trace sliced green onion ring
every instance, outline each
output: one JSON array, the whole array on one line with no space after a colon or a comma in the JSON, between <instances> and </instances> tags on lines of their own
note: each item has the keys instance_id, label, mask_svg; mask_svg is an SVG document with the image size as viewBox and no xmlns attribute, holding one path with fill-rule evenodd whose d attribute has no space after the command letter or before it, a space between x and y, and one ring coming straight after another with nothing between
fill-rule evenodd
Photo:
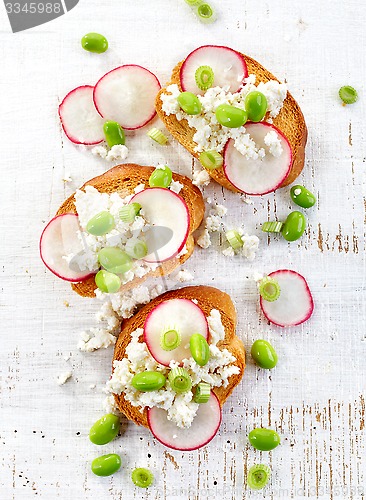
<instances>
[{"instance_id":1,"label":"sliced green onion ring","mask_svg":"<svg viewBox=\"0 0 366 500\"><path fill-rule=\"evenodd\" d=\"M127 205L121 208L119 213L120 217L120 218L123 222L130 223L134 221L136 217L139 213L141 209L142 208L140 204L135 202Z\"/></svg>"},{"instance_id":2,"label":"sliced green onion ring","mask_svg":"<svg viewBox=\"0 0 366 500\"><path fill-rule=\"evenodd\" d=\"M205 151L201 153L200 152L199 160L203 167L209 170L212 170L221 167L223 164L223 158L221 154L216 151L212 150L208 151Z\"/></svg>"},{"instance_id":3,"label":"sliced green onion ring","mask_svg":"<svg viewBox=\"0 0 366 500\"><path fill-rule=\"evenodd\" d=\"M181 344L181 336L177 330L173 329L165 331L161 335L160 344L163 350L168 351L175 349Z\"/></svg>"},{"instance_id":4,"label":"sliced green onion ring","mask_svg":"<svg viewBox=\"0 0 366 500\"><path fill-rule=\"evenodd\" d=\"M147 244L143 241L137 238L130 238L127 242L125 248L126 253L131 257L138 260L144 258L148 253L148 249Z\"/></svg>"},{"instance_id":5,"label":"sliced green onion ring","mask_svg":"<svg viewBox=\"0 0 366 500\"><path fill-rule=\"evenodd\" d=\"M131 478L134 484L139 487L142 488L148 488L152 484L154 480L154 476L151 471L145 468L137 468L132 471Z\"/></svg>"},{"instance_id":6,"label":"sliced green onion ring","mask_svg":"<svg viewBox=\"0 0 366 500\"><path fill-rule=\"evenodd\" d=\"M226 238L230 245L234 250L241 248L244 244L242 239L238 231L234 230L230 230L225 233Z\"/></svg>"},{"instance_id":7,"label":"sliced green onion ring","mask_svg":"<svg viewBox=\"0 0 366 500\"><path fill-rule=\"evenodd\" d=\"M202 66L201 66L196 70L195 75L195 80L197 85L199 89L204 90L206 90L213 86L214 78L214 73L211 67L206 65Z\"/></svg>"},{"instance_id":8,"label":"sliced green onion ring","mask_svg":"<svg viewBox=\"0 0 366 500\"><path fill-rule=\"evenodd\" d=\"M195 392L194 399L193 397L194 402L201 404L202 403L207 403L210 397L210 386L209 384L204 382L200 382L196 387Z\"/></svg>"},{"instance_id":9,"label":"sliced green onion ring","mask_svg":"<svg viewBox=\"0 0 366 500\"><path fill-rule=\"evenodd\" d=\"M339 95L344 104L351 104L356 102L358 98L358 94L356 90L353 87L349 86L342 86L339 91Z\"/></svg>"},{"instance_id":10,"label":"sliced green onion ring","mask_svg":"<svg viewBox=\"0 0 366 500\"><path fill-rule=\"evenodd\" d=\"M202 0L185 0L185 1L190 7L194 7L199 5L203 3Z\"/></svg>"},{"instance_id":11,"label":"sliced green onion ring","mask_svg":"<svg viewBox=\"0 0 366 500\"><path fill-rule=\"evenodd\" d=\"M261 464L256 464L249 469L247 479L247 483L250 488L254 490L259 490L263 488L268 484L270 477L270 469L267 465Z\"/></svg>"},{"instance_id":12,"label":"sliced green onion ring","mask_svg":"<svg viewBox=\"0 0 366 500\"><path fill-rule=\"evenodd\" d=\"M279 221L269 221L262 224L262 231L265 232L280 233L283 227L284 223Z\"/></svg>"},{"instance_id":13,"label":"sliced green onion ring","mask_svg":"<svg viewBox=\"0 0 366 500\"><path fill-rule=\"evenodd\" d=\"M191 389L192 385L192 380L190 376L186 370L180 367L172 369L169 374L168 377L169 382L172 389L174 391L177 393L183 393L187 392Z\"/></svg>"},{"instance_id":14,"label":"sliced green onion ring","mask_svg":"<svg viewBox=\"0 0 366 500\"><path fill-rule=\"evenodd\" d=\"M147 134L150 138L156 142L161 145L166 145L168 141L168 137L165 135L164 135L162 131L156 128L153 128L149 130Z\"/></svg>"},{"instance_id":15,"label":"sliced green onion ring","mask_svg":"<svg viewBox=\"0 0 366 500\"><path fill-rule=\"evenodd\" d=\"M196 14L201 22L204 23L211 23L215 21L216 19L216 13L212 7L207 3L203 3L197 6Z\"/></svg>"},{"instance_id":16,"label":"sliced green onion ring","mask_svg":"<svg viewBox=\"0 0 366 500\"><path fill-rule=\"evenodd\" d=\"M277 300L279 298L280 294L280 287L277 281L272 278L268 277L263 277L259 282L259 292L262 298L267 301L269 302L273 302Z\"/></svg>"}]
</instances>

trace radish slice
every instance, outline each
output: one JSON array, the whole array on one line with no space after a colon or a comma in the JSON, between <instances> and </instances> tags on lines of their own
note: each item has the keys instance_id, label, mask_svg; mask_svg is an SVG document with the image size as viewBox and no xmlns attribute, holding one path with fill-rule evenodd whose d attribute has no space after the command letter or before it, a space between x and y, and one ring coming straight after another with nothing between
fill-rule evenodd
<instances>
[{"instance_id":1,"label":"radish slice","mask_svg":"<svg viewBox=\"0 0 366 500\"><path fill-rule=\"evenodd\" d=\"M145 238L148 249L148 255L142 260L152 263L159 263L174 257L182 250L188 238L190 225L190 214L186 202L177 194L165 188L150 188L142 191L134 196L131 201L139 203L142 207L144 216L151 227L145 231Z\"/></svg>"},{"instance_id":2,"label":"radish slice","mask_svg":"<svg viewBox=\"0 0 366 500\"><path fill-rule=\"evenodd\" d=\"M272 302L265 301L261 296L260 300L260 304L264 314L269 321L276 325L283 327L299 325L309 319L313 312L314 306L312 295L305 278L296 272L291 270L278 270L268 275L277 281L280 287L280 296L276 301Z\"/></svg>"},{"instance_id":3,"label":"radish slice","mask_svg":"<svg viewBox=\"0 0 366 500\"><path fill-rule=\"evenodd\" d=\"M125 129L137 129L142 127L152 119L156 115L155 106L155 98L161 87L159 82L155 75L148 70L138 65L125 65L116 68L103 76L95 85L93 98L96 109L103 118L116 121Z\"/></svg>"},{"instance_id":4,"label":"radish slice","mask_svg":"<svg viewBox=\"0 0 366 500\"><path fill-rule=\"evenodd\" d=\"M209 334L207 320L205 315L201 309L193 302L187 299L173 299L161 303L152 310L148 315L145 321L144 330L144 340L151 354L157 362L165 366L169 366L170 361L174 360L180 363L183 359L191 357L189 342L190 337L195 333L200 333L207 341ZM161 335L165 332L172 329L176 330L181 338L180 346L168 352L161 347Z\"/></svg>"},{"instance_id":5,"label":"radish slice","mask_svg":"<svg viewBox=\"0 0 366 500\"><path fill-rule=\"evenodd\" d=\"M206 92L202 90L196 85L195 74L197 69L201 66L210 66L214 73L214 81L212 87L220 86L221 87L229 86L229 92L235 92L239 90L248 74L247 66L244 57L233 49L223 46L208 45L199 47L189 54L183 63L180 72L180 79L182 90L202 95Z\"/></svg>"},{"instance_id":6,"label":"radish slice","mask_svg":"<svg viewBox=\"0 0 366 500\"><path fill-rule=\"evenodd\" d=\"M234 141L232 138L226 143L224 153L224 173L231 184L239 190L250 195L261 195L269 193L277 189L281 185L288 175L292 164L292 152L291 147L287 139L282 132L272 125L265 123L251 123L244 126L246 131L254 141L258 149L263 148L265 151L265 157L256 159L248 159L239 152L234 146ZM270 151L264 140L267 134L272 131L275 131L283 149L279 156L274 156Z\"/></svg>"},{"instance_id":7,"label":"radish slice","mask_svg":"<svg viewBox=\"0 0 366 500\"><path fill-rule=\"evenodd\" d=\"M169 448L181 451L190 451L198 449L209 443L215 436L221 424L222 414L220 405L218 399L212 391L210 397L207 403L201 404L190 428L180 428L173 422L167 419L167 411L156 407L151 408L147 410L147 417L149 426L152 433L158 441Z\"/></svg>"},{"instance_id":8,"label":"radish slice","mask_svg":"<svg viewBox=\"0 0 366 500\"><path fill-rule=\"evenodd\" d=\"M69 140L76 144L91 145L98 144L104 140L103 125L104 121L100 116L96 110L93 101L93 93L94 87L89 85L84 85L76 88L67 94L60 105L58 110L62 126L65 133Z\"/></svg>"},{"instance_id":9,"label":"radish slice","mask_svg":"<svg viewBox=\"0 0 366 500\"><path fill-rule=\"evenodd\" d=\"M81 271L76 262L68 263L64 257L71 254L79 254L85 251L78 237L78 232L82 230L79 225L78 215L71 213L67 213L56 217L51 220L45 228L41 236L40 243L40 249L41 259L49 270L61 279L71 282L82 282L94 273L87 271Z\"/></svg>"}]
</instances>

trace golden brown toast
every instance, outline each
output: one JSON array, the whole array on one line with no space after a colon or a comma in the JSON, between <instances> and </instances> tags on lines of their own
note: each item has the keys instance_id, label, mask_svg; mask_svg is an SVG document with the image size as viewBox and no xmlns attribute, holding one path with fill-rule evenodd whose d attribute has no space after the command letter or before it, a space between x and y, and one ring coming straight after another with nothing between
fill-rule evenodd
<instances>
[{"instance_id":1,"label":"golden brown toast","mask_svg":"<svg viewBox=\"0 0 366 500\"><path fill-rule=\"evenodd\" d=\"M131 333L138 328L143 328L145 320L150 311L155 308L158 304L164 301L176 298L184 298L197 301L198 306L203 310L207 317L213 308L220 311L221 315L221 319L225 329L225 339L217 344L219 348L226 348L235 356L236 360L235 364L240 368L240 373L231 376L227 387L212 388L217 396L221 406L223 405L234 389L242 379L245 367L245 351L242 341L235 335L236 325L236 312L235 307L229 295L215 288L206 286L192 286L173 291L169 291L155 298L132 317L122 322L122 329L115 346L114 356L113 360L122 360L125 355L125 350L131 339ZM121 395L115 395L115 401L120 411L129 419L139 425L148 427L147 414L147 409L141 412L139 407L132 406L130 402L126 401L122 393Z\"/></svg>"},{"instance_id":2,"label":"golden brown toast","mask_svg":"<svg viewBox=\"0 0 366 500\"><path fill-rule=\"evenodd\" d=\"M287 177L280 187L283 187L292 183L300 174L304 166L305 156L305 147L307 139L307 129L302 111L292 95L288 92L282 108L278 116L273 119L273 124L285 134L291 146L293 154L293 161L291 169ZM180 61L174 69L169 83L167 83L165 88L162 88L157 96L155 104L156 110L160 118L168 130L192 155L198 159L199 155L194 149L196 145L193 141L193 136L196 130L189 127L187 120L178 121L175 115L171 115L167 116L162 109L162 102L159 96L163 93L167 93L166 88L168 86L176 83L181 90L180 79L180 70L184 61ZM271 80L280 81L260 64L249 56L242 54L245 59L249 74L256 74L256 84L260 82L266 83ZM207 170L211 177L223 186L232 191L239 192L228 180L225 175L222 167L214 170Z\"/></svg>"},{"instance_id":3,"label":"golden brown toast","mask_svg":"<svg viewBox=\"0 0 366 500\"><path fill-rule=\"evenodd\" d=\"M149 277L156 277L169 274L188 259L193 252L194 248L194 240L192 234L200 225L204 216L205 208L204 201L200 190L194 186L189 178L175 173L173 173L173 180L182 183L183 187L179 194L186 202L190 213L190 234L186 243L187 252L183 255L164 262L155 271L151 271L141 278L136 278L124 285L122 289L126 291L142 283ZM113 167L103 174L86 182L80 189L84 189L88 185L95 187L100 192L104 192L110 194L114 192L119 192L123 197L133 193L134 188L141 183L148 187L149 178L155 167L146 166L142 166L135 164L124 164ZM94 297L96 288L94 275L82 282L71 284L72 288L80 295L86 297ZM74 193L64 202L58 210L56 215L67 213L76 213Z\"/></svg>"}]
</instances>

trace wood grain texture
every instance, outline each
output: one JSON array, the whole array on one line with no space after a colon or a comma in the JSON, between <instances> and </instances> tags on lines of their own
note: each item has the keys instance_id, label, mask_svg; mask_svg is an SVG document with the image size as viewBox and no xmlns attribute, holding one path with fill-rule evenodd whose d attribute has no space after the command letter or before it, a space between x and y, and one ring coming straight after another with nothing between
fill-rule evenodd
<instances>
[{"instance_id":1,"label":"wood grain texture","mask_svg":"<svg viewBox=\"0 0 366 500\"><path fill-rule=\"evenodd\" d=\"M1 199L0 226L2 230L0 304L2 332L0 355L0 497L6 499L172 499L199 500L207 498L237 499L264 498L274 500L281 498L361 499L366 482L365 392L366 321L365 240L366 205L365 106L366 59L364 55L366 3L360 2L284 0L280 2L212 1L219 9L219 21L208 27L197 22L183 1L128 2L81 1L69 14L41 27L14 35L10 31L4 8L0 8L1 108ZM254 339L268 338L278 350L279 365L270 373L255 368L249 356L245 376L225 406L220 434L204 450L186 454L165 450L146 430L124 423L121 438L99 449L88 441L89 426L102 415L103 387L110 374L112 349L88 355L76 351L79 331L94 325L94 314L100 303L80 298L43 268L37 251L41 229L67 196L88 179L105 171L109 166L91 156L86 149L73 147L62 135L57 117L57 104L73 86L94 82L106 71L122 63L139 63L155 72L163 84L167 81L176 62L198 45L207 43L227 44L255 58L287 84L303 111L309 131L305 168L299 180L319 197L316 206L307 212L308 228L302 240L292 244L259 233L261 221L285 217L292 208L288 187L254 201L253 206L241 202L240 197L211 183L204 193L228 207L227 227L243 224L248 232L260 235L261 249L254 263L225 258L221 253L223 243L217 235L210 250L197 250L185 267L195 274L195 284L215 285L231 295L238 309L238 333L248 352ZM287 266L306 275L317 305L311 321L290 331L269 326L260 313L254 282L246 278L254 270L266 272ZM127 134L131 162L145 164L168 162L180 174L191 174L192 158L174 140L166 149L150 142L144 130ZM269 455L257 452L247 445L246 433L259 424L279 429L283 444ZM115 451L121 454L124 468L112 478L93 477L88 466L94 456ZM274 477L264 493L250 493L243 484L247 469L258 461L270 464ZM107 35L111 49L102 56L84 53L78 44L82 35L92 30ZM144 493L135 488L129 478L134 466L149 466L157 477L154 487ZM358 89L361 98L356 105L342 107L336 95L340 86L348 83ZM71 367L74 377L62 387L56 386L56 377ZM71 172L72 183L61 180Z\"/></svg>"}]
</instances>

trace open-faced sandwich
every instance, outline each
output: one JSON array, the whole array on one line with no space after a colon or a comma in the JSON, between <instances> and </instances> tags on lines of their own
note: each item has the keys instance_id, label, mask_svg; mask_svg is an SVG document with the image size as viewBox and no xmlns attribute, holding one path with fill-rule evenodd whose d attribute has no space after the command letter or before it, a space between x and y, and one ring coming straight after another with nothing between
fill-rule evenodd
<instances>
[{"instance_id":1,"label":"open-faced sandwich","mask_svg":"<svg viewBox=\"0 0 366 500\"><path fill-rule=\"evenodd\" d=\"M300 173L304 165L304 160L307 130L303 115L296 101L287 90L286 84L280 82L268 71L253 59L227 47L209 45L200 47L189 54L185 60L177 64L173 71L170 82L160 90L156 100L157 113L169 131L191 154L200 159L202 164L216 181L228 189L252 195L266 194L293 182Z\"/></svg>"},{"instance_id":2,"label":"open-faced sandwich","mask_svg":"<svg viewBox=\"0 0 366 500\"><path fill-rule=\"evenodd\" d=\"M193 450L204 446L217 434L221 421L221 408L243 376L245 365L245 353L243 344L236 334L236 311L233 303L227 294L215 288L204 286L193 286L165 293L153 300L132 317L122 322L122 329L115 346L112 377L107 384L109 391L114 394L117 407L127 418L150 429L154 436L162 443L171 448L184 451Z\"/></svg>"},{"instance_id":3,"label":"open-faced sandwich","mask_svg":"<svg viewBox=\"0 0 366 500\"><path fill-rule=\"evenodd\" d=\"M139 284L149 277L169 274L190 257L194 248L193 232L201 223L205 209L201 192L187 177L172 173L167 166L161 165L156 168L131 164L125 164L114 167L102 175L89 181L65 201L43 231L40 242L41 257L46 266L57 276L72 283L72 287L79 295L93 297L97 286L103 293L111 293L131 288Z\"/></svg>"}]
</instances>

